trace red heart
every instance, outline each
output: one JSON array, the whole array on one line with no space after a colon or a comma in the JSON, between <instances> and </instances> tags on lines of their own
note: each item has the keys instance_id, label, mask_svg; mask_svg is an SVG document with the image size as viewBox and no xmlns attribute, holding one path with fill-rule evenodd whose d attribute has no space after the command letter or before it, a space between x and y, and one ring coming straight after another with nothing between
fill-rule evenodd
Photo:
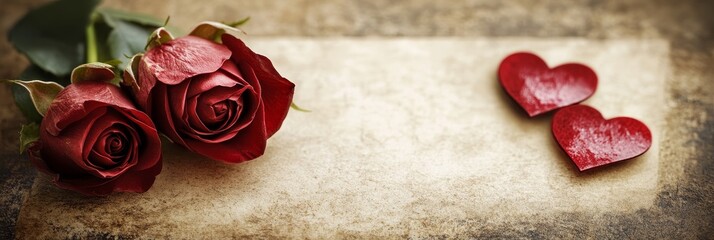
<instances>
[{"instance_id":1,"label":"red heart","mask_svg":"<svg viewBox=\"0 0 714 240\"><path fill-rule=\"evenodd\" d=\"M510 55L501 62L498 72L501 85L506 91L531 117L562 107L578 103L590 97L594 92L597 86L597 77L594 71L585 65L572 63L566 64L550 69L542 59L536 55L529 53L522 52Z\"/></svg>"},{"instance_id":2,"label":"red heart","mask_svg":"<svg viewBox=\"0 0 714 240\"><path fill-rule=\"evenodd\" d=\"M552 123L552 131L555 138L561 147L573 161L581 171L600 166L636 157L647 151L651 145L652 138L648 127L643 123L635 119L627 117L621 117L605 120L596 109L583 105L576 105L563 108L554 115Z\"/></svg>"}]
</instances>

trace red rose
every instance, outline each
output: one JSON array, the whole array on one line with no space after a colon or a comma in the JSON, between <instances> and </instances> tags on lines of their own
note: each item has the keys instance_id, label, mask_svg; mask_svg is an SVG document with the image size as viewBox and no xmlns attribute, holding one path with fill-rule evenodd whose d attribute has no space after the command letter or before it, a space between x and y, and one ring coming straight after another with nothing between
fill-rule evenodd
<instances>
[{"instance_id":1,"label":"red rose","mask_svg":"<svg viewBox=\"0 0 714 240\"><path fill-rule=\"evenodd\" d=\"M294 90L294 84L280 75L274 68L269 59L252 51L240 40L228 34L222 34L222 44L193 36L188 36L172 40L157 46L147 51L138 64L137 76L124 76L131 78L129 82L136 80L138 89L134 89L135 98L139 106L154 119L159 129L175 142L195 152L216 160L233 163L254 159L264 153L266 142L280 127L290 107Z\"/></svg>"},{"instance_id":2,"label":"red rose","mask_svg":"<svg viewBox=\"0 0 714 240\"><path fill-rule=\"evenodd\" d=\"M148 190L161 170L161 143L157 132L150 118L142 112L136 109L118 87L104 82L83 82L70 85L60 92L52 102L40 126L40 140L29 149L30 158L39 170L53 176L53 181L57 186L89 195L107 195L113 191L128 192L144 192Z\"/></svg>"}]
</instances>

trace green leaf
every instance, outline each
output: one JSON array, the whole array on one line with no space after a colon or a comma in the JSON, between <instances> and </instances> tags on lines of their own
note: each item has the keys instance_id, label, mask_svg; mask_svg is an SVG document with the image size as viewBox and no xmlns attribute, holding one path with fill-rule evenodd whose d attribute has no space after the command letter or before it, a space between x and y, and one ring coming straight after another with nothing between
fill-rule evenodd
<instances>
[{"instance_id":1,"label":"green leaf","mask_svg":"<svg viewBox=\"0 0 714 240\"><path fill-rule=\"evenodd\" d=\"M8 82L14 83L19 85L26 89L29 93L30 97L35 108L40 115L44 117L48 109L55 97L63 88L62 86L54 82L48 82L37 80L26 81L16 80L8 80Z\"/></svg>"},{"instance_id":2,"label":"green leaf","mask_svg":"<svg viewBox=\"0 0 714 240\"><path fill-rule=\"evenodd\" d=\"M160 27L153 31L147 41L145 47L146 50L148 50L165 43L170 41L174 39L173 35L165 28L164 27Z\"/></svg>"},{"instance_id":3,"label":"green leaf","mask_svg":"<svg viewBox=\"0 0 714 240\"><path fill-rule=\"evenodd\" d=\"M132 57L131 58L128 64L129 64L124 70L122 79L121 84L125 86L129 86L134 93L138 93L140 89L137 82L136 81L136 74L138 70L138 67L143 56L143 54L137 54Z\"/></svg>"},{"instance_id":4,"label":"green leaf","mask_svg":"<svg viewBox=\"0 0 714 240\"><path fill-rule=\"evenodd\" d=\"M104 17L105 21L109 26L113 27L117 27L117 21L131 22L146 26L159 27L163 26L164 21L158 19L151 16L133 12L129 12L113 9L107 9L103 8L96 11Z\"/></svg>"},{"instance_id":5,"label":"green leaf","mask_svg":"<svg viewBox=\"0 0 714 240\"><path fill-rule=\"evenodd\" d=\"M12 84L11 88L16 104L25 117L30 121L39 123L42 120L42 116L38 113L33 103L29 93L25 88L21 86L16 84ZM68 79L58 78L34 65L31 65L25 69L19 78L25 80L37 79L41 79L56 82L65 85L69 83Z\"/></svg>"},{"instance_id":6,"label":"green leaf","mask_svg":"<svg viewBox=\"0 0 714 240\"><path fill-rule=\"evenodd\" d=\"M38 141L39 139L39 125L33 122L33 123L26 124L22 126L20 133L20 154L24 153L31 144Z\"/></svg>"},{"instance_id":7,"label":"green leaf","mask_svg":"<svg viewBox=\"0 0 714 240\"><path fill-rule=\"evenodd\" d=\"M293 102L291 102L291 106L290 107L295 110L302 112L311 112L310 110L304 109L300 107L296 104Z\"/></svg>"},{"instance_id":8,"label":"green leaf","mask_svg":"<svg viewBox=\"0 0 714 240\"><path fill-rule=\"evenodd\" d=\"M13 95L16 104L19 109L28 120L32 122L40 122L43 118L37 111L32 102L29 92L23 87L19 85L13 84L11 88Z\"/></svg>"},{"instance_id":9,"label":"green leaf","mask_svg":"<svg viewBox=\"0 0 714 240\"><path fill-rule=\"evenodd\" d=\"M116 74L115 74L113 66L105 63L97 62L92 63L88 63L81 65L77 67L72 71L71 78L72 83L84 82L84 81L107 82L112 82L115 78Z\"/></svg>"},{"instance_id":10,"label":"green leaf","mask_svg":"<svg viewBox=\"0 0 714 240\"><path fill-rule=\"evenodd\" d=\"M18 50L26 55L35 64L42 69L57 76L63 76L69 73L74 67L84 62L84 53L85 29L90 20L90 16L100 0L58 0L33 10L23 17L9 32L9 39Z\"/></svg>"},{"instance_id":11,"label":"green leaf","mask_svg":"<svg viewBox=\"0 0 714 240\"><path fill-rule=\"evenodd\" d=\"M249 21L250 19L250 17L247 17L245 18L235 22L229 23L224 23L227 25L236 28L243 25Z\"/></svg>"},{"instance_id":12,"label":"green leaf","mask_svg":"<svg viewBox=\"0 0 714 240\"><path fill-rule=\"evenodd\" d=\"M222 34L223 34L227 31L231 31L240 33L245 34L242 30L222 23L209 21L205 21L196 26L193 30L189 35L200 37L209 40L213 41L220 42L220 38Z\"/></svg>"},{"instance_id":13,"label":"green leaf","mask_svg":"<svg viewBox=\"0 0 714 240\"><path fill-rule=\"evenodd\" d=\"M121 21L116 21L114 24L114 28L109 35L107 41L110 51L111 57L115 59L119 59L123 62L118 67L118 69L124 69L126 66L129 59L125 56L131 56L143 52L146 46L146 41L152 33L152 31L138 25L129 22Z\"/></svg>"}]
</instances>

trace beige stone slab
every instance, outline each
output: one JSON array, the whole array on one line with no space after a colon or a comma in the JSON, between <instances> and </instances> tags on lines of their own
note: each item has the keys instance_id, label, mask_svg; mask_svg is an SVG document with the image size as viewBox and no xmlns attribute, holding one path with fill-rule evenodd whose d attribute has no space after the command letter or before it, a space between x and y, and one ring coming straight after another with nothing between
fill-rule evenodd
<instances>
[{"instance_id":1,"label":"beige stone slab","mask_svg":"<svg viewBox=\"0 0 714 240\"><path fill-rule=\"evenodd\" d=\"M254 50L270 57L280 72L297 84L295 101L312 113L291 112L281 131L270 140L266 154L258 159L241 165L226 165L203 159L170 145L165 147L165 167L153 188L145 194L115 194L106 198L87 198L53 187L45 180L38 180L21 212L17 228L18 236L72 236L101 232L144 237L233 236L269 235L274 236L330 237L358 234L383 235L416 235L436 233L459 233L462 229L445 223L477 217L496 223L512 218L573 212L594 217L613 212L631 212L652 207L661 184L659 174L678 174L659 169L659 143L666 111L665 82L670 73L668 42L656 39L609 40L509 38L443 38L361 39L255 38L248 41ZM584 102L598 109L607 117L632 116L648 124L654 135L653 147L646 154L633 160L587 173L580 173L556 144L550 133L550 116L529 119L504 94L497 82L496 70L500 60L508 54L520 50L528 50L543 56L551 66L574 61L590 65L598 74L600 81L596 95ZM444 226L421 226L418 219L444 219Z\"/></svg>"}]
</instances>

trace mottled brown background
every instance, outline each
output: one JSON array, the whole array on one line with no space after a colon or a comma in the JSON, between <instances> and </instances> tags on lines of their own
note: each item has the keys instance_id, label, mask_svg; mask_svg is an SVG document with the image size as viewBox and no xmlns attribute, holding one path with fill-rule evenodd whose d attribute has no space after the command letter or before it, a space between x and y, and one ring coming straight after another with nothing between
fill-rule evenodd
<instances>
[{"instance_id":1,"label":"mottled brown background","mask_svg":"<svg viewBox=\"0 0 714 240\"><path fill-rule=\"evenodd\" d=\"M679 163L662 166L683 166L684 177L673 184L662 186L654 206L631 213L613 213L596 218L575 212L552 215L536 215L529 219L514 219L507 224L490 224L482 215L463 219L462 237L527 237L531 238L588 236L612 238L632 237L637 238L665 237L686 238L711 238L714 234L714 173L714 145L714 35L714 2L703 1L445 1L235 1L107 1L104 5L162 16L171 15L173 24L185 29L193 25L196 19L231 20L250 15L253 22L244 29L254 36L304 36L313 37L336 36L360 37L365 36L409 37L413 36L500 37L581 37L591 39L666 39L670 44L671 79L667 80L667 98L674 101L673 108L666 114L664 131L667 138L660 142L661 158ZM36 175L35 171L24 157L18 157L16 136L23 119L11 100L9 89L4 84L0 89L0 167L0 187L3 191L0 201L0 238L11 238L14 234L16 219ZM29 9L47 1L3 0L0 4L0 79L16 77L28 62L13 50L6 40L7 30ZM128 236L117 233L99 233L98 237ZM425 221L426 229L431 222Z\"/></svg>"}]
</instances>

